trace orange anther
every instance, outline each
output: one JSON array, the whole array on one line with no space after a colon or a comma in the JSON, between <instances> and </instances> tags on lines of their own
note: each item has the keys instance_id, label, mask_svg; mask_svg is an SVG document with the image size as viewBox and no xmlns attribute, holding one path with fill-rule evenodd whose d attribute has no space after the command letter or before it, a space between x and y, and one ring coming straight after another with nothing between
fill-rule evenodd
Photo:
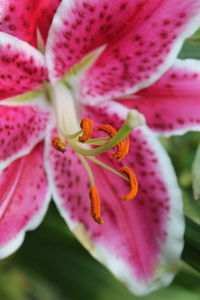
<instances>
[{"instance_id":1,"label":"orange anther","mask_svg":"<svg viewBox=\"0 0 200 300\"><path fill-rule=\"evenodd\" d=\"M89 119L86 118L82 120L80 126L81 127L83 131L83 134L80 138L79 136L79 141L83 143L87 141L87 140L91 138L93 129L93 121Z\"/></svg>"},{"instance_id":2,"label":"orange anther","mask_svg":"<svg viewBox=\"0 0 200 300\"><path fill-rule=\"evenodd\" d=\"M124 159L127 154L129 153L130 147L130 140L129 136L130 135L126 136L124 144L124 147L120 150L122 151L118 151L116 154L116 157L115 158L119 160L120 160Z\"/></svg>"},{"instance_id":3,"label":"orange anther","mask_svg":"<svg viewBox=\"0 0 200 300\"><path fill-rule=\"evenodd\" d=\"M98 127L99 132L100 131L103 131L107 133L110 137L112 137L116 135L117 131L113 126L106 124L104 125L102 125Z\"/></svg>"},{"instance_id":4,"label":"orange anther","mask_svg":"<svg viewBox=\"0 0 200 300\"><path fill-rule=\"evenodd\" d=\"M128 177L130 186L130 192L126 195L125 196L120 198L122 200L130 200L134 198L137 194L138 190L138 182L135 174L133 170L128 167L125 166L121 168L120 171L124 173Z\"/></svg>"},{"instance_id":5,"label":"orange anther","mask_svg":"<svg viewBox=\"0 0 200 300\"><path fill-rule=\"evenodd\" d=\"M108 124L99 126L98 130L100 131L104 131L105 132L111 137L115 136L117 132L117 130L113 127L110 125L106 125ZM117 149L117 152L112 155L112 157L117 159L121 159L120 156L122 152L123 155L125 144L123 141L121 141L116 145Z\"/></svg>"},{"instance_id":6,"label":"orange anther","mask_svg":"<svg viewBox=\"0 0 200 300\"><path fill-rule=\"evenodd\" d=\"M123 158L129 153L130 147L130 138L128 134L125 139L125 146L123 155L122 159Z\"/></svg>"},{"instance_id":7,"label":"orange anther","mask_svg":"<svg viewBox=\"0 0 200 300\"><path fill-rule=\"evenodd\" d=\"M62 142L60 138L59 137L56 137L52 138L52 142L51 140L52 145L55 149L64 153L66 151L65 146Z\"/></svg>"},{"instance_id":8,"label":"orange anther","mask_svg":"<svg viewBox=\"0 0 200 300\"><path fill-rule=\"evenodd\" d=\"M98 224L103 224L104 222L101 218L101 211L100 204L100 200L97 188L95 186L91 186L90 188L90 192L89 194L91 202L91 214L95 222L100 223Z\"/></svg>"}]
</instances>

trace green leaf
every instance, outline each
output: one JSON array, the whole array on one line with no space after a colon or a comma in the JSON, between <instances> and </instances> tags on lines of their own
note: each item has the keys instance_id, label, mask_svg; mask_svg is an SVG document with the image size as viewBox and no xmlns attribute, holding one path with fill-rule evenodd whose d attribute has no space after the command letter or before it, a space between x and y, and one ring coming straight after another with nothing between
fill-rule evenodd
<instances>
[{"instance_id":1,"label":"green leaf","mask_svg":"<svg viewBox=\"0 0 200 300\"><path fill-rule=\"evenodd\" d=\"M26 278L21 270L15 267L11 269L9 269L5 268L5 265L1 265L0 272L0 299L5 300L26 300L25 295L25 294L27 290L27 285Z\"/></svg>"},{"instance_id":2,"label":"green leaf","mask_svg":"<svg viewBox=\"0 0 200 300\"><path fill-rule=\"evenodd\" d=\"M193 36L186 40L179 54L179 58L183 59L190 58L200 59L200 50L199 52L200 46L200 30L198 30Z\"/></svg>"},{"instance_id":3,"label":"green leaf","mask_svg":"<svg viewBox=\"0 0 200 300\"><path fill-rule=\"evenodd\" d=\"M191 218L186 217L186 222L185 241L185 245L182 257L184 261L194 268L196 271L200 272L200 225L190 219Z\"/></svg>"},{"instance_id":4,"label":"green leaf","mask_svg":"<svg viewBox=\"0 0 200 300\"><path fill-rule=\"evenodd\" d=\"M194 161L192 167L192 173L193 189L194 197L197 201L198 200L200 199L200 145L199 143L197 150Z\"/></svg>"}]
</instances>

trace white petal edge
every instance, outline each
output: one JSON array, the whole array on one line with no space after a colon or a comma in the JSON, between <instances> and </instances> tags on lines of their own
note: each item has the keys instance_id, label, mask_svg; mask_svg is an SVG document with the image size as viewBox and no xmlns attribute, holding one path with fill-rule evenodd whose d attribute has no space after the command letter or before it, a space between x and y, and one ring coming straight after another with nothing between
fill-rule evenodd
<instances>
[{"instance_id":1,"label":"white petal edge","mask_svg":"<svg viewBox=\"0 0 200 300\"><path fill-rule=\"evenodd\" d=\"M94 244L90 239L86 230L80 222L72 221L68 213L63 209L57 193L55 189L53 179L47 158L48 156L48 145L46 142L45 157L45 165L48 178L54 201L61 215L77 238L90 253L95 258L106 267L136 295L145 295L155 290L170 284L179 268L180 257L183 249L183 237L185 228L183 214L183 206L181 192L178 185L177 179L170 160L165 150L148 127L142 125L141 129L146 136L148 141L151 140L152 149L158 154L159 152L160 162L160 169L166 184L169 188L168 192L171 200L170 204L172 205L170 213L170 219L168 221L166 231L170 233L165 243L162 247L162 255L160 258L160 263L151 282L145 283L138 282L137 278L131 271L127 264L112 253L112 256L110 253L105 247L99 244ZM110 102L100 104L101 107L109 107L109 111L117 113L121 118L125 119L128 111L128 109L121 105L110 101ZM173 254L171 253L171 249L173 249ZM172 266L170 269L169 264Z\"/></svg>"},{"instance_id":2,"label":"white petal edge","mask_svg":"<svg viewBox=\"0 0 200 300\"><path fill-rule=\"evenodd\" d=\"M46 46L46 57L47 67L49 71L49 77L50 81L52 84L56 82L60 78L56 79L56 77L54 75L54 63L53 65L54 58L52 54L52 52L54 41L55 29L56 29L63 26L62 19L63 16L64 18L66 11L66 9L71 7L75 1L73 0L66 0L68 1L63 0L60 5L59 5L52 21L52 24L49 30L48 35Z\"/></svg>"},{"instance_id":3,"label":"white petal edge","mask_svg":"<svg viewBox=\"0 0 200 300\"><path fill-rule=\"evenodd\" d=\"M39 226L43 219L45 215L49 205L51 198L51 194L49 189L48 188L47 193L43 205L38 212L23 229L22 231L18 233L18 235L4 246L2 247L0 247L0 259L3 259L15 252L21 245L23 242L24 241L26 232L29 231L36 229Z\"/></svg>"},{"instance_id":4,"label":"white petal edge","mask_svg":"<svg viewBox=\"0 0 200 300\"><path fill-rule=\"evenodd\" d=\"M55 84L61 78L56 78L55 74L54 65L53 60L54 62L54 57L52 49L53 49L54 42L54 38L56 34L56 30L61 27L63 26L62 18L66 16L65 15L66 9L70 9L72 5L73 5L75 1L74 0L70 0L66 1L63 0L61 4L59 6L55 14L50 27L46 44L45 58L47 67L49 72L49 79L52 84ZM92 50L91 52L84 57L83 56L83 60L86 59L91 56L92 58L88 64L79 72L73 76L67 77L66 82L68 82L73 88L76 94L76 92L78 83L81 79L81 75L91 66L97 58L103 52L106 47L106 45L102 45L97 49ZM64 71L63 76L64 78L66 74L68 73ZM79 97L79 94L77 93L77 97Z\"/></svg>"},{"instance_id":5,"label":"white petal edge","mask_svg":"<svg viewBox=\"0 0 200 300\"><path fill-rule=\"evenodd\" d=\"M190 59L177 59L174 64L175 69L179 70L183 70L200 74L200 60ZM197 132L200 131L200 125L192 125L192 124L189 126L187 126L184 128L173 130L163 132L158 130L154 131L157 136L168 137L176 135L183 135L189 131L193 131ZM198 98L199 96L199 102L200 100L200 95L197 95Z\"/></svg>"},{"instance_id":6,"label":"white petal edge","mask_svg":"<svg viewBox=\"0 0 200 300\"><path fill-rule=\"evenodd\" d=\"M173 66L179 70L186 69L188 69L188 71L200 73L200 60L189 58L187 59L176 59L173 65Z\"/></svg>"},{"instance_id":7,"label":"white petal edge","mask_svg":"<svg viewBox=\"0 0 200 300\"><path fill-rule=\"evenodd\" d=\"M185 128L175 130L167 131L163 132L158 130L155 131L154 134L159 137L163 137L167 138L173 136L180 136L192 131L192 132L196 132L200 131L200 126L196 125L194 126L190 125L192 126L188 126Z\"/></svg>"},{"instance_id":8,"label":"white petal edge","mask_svg":"<svg viewBox=\"0 0 200 300\"><path fill-rule=\"evenodd\" d=\"M15 49L20 52L26 52L28 56L29 57L33 56L36 62L36 65L45 67L44 55L41 53L35 48L26 42L19 39L18 38L6 33L2 32L0 32L0 45L6 48L7 44L10 44L13 49Z\"/></svg>"},{"instance_id":9,"label":"white petal edge","mask_svg":"<svg viewBox=\"0 0 200 300\"><path fill-rule=\"evenodd\" d=\"M0 107L3 106L12 106L17 105L18 107L21 106L38 106L44 111L49 112L51 119L51 111L50 107L47 102L47 100L44 93L39 92L41 93L36 93L36 99L31 97L35 95L35 93L31 94L30 95L31 99L28 100L30 101L21 101L20 103L20 96L11 98L4 101L0 101ZM44 137L45 136L45 132L41 132L37 139L35 139L34 143L22 150L16 153L16 154L9 158L5 160L0 162L0 172L15 160L31 152L35 145L41 141ZM22 97L24 96L23 94Z\"/></svg>"}]
</instances>

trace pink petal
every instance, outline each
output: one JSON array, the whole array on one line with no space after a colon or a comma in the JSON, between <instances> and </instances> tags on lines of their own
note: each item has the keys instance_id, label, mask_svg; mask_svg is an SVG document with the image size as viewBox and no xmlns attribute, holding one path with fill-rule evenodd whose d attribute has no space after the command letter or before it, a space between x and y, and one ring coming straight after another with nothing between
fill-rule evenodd
<instances>
[{"instance_id":1,"label":"pink petal","mask_svg":"<svg viewBox=\"0 0 200 300\"><path fill-rule=\"evenodd\" d=\"M152 133L146 126L135 131L131 136L132 145L130 153L123 163L115 161L106 154L100 156L99 158L117 170L123 165L133 168L137 175L139 182L139 192L135 200L123 203L119 198L129 192L129 187L125 181L102 168L91 164L99 191L103 210L104 225L99 225L94 222L90 215L89 186L89 180L86 172L74 152L68 147L65 154L60 153L51 147L50 152L47 157L48 174L56 203L62 215L69 225L71 229L93 256L108 267L116 276L126 283L134 293L142 295L170 283L176 271L183 245L183 225L181 196L173 169L167 155ZM87 107L86 116L93 116L95 123L109 123L116 127L120 126L127 112L126 108L118 104L111 103L96 107Z\"/></svg>"},{"instance_id":2,"label":"pink petal","mask_svg":"<svg viewBox=\"0 0 200 300\"><path fill-rule=\"evenodd\" d=\"M2 99L26 92L35 89L45 81L43 80L47 80L47 73L45 68L44 59L43 55L38 51L31 46L24 42L6 33L0 32L0 84L0 99Z\"/></svg>"},{"instance_id":3,"label":"pink petal","mask_svg":"<svg viewBox=\"0 0 200 300\"><path fill-rule=\"evenodd\" d=\"M128 94L133 93L153 83L171 66L181 47L185 38L186 38L196 31L200 24L200 2L196 0L181 1L167 0L161 1L147 1L130 25L131 30L108 45L107 47L94 64L85 74L81 84L81 94L86 103L93 102L95 98L99 100L122 96L124 93ZM148 7L152 2L158 7L152 11Z\"/></svg>"},{"instance_id":4,"label":"pink petal","mask_svg":"<svg viewBox=\"0 0 200 300\"><path fill-rule=\"evenodd\" d=\"M168 136L172 134L182 134L190 130L200 130L200 61L190 59L186 60L177 60L173 67L166 72L155 84L146 89L142 90L130 99L125 99L118 101L130 108L135 108L145 115L147 123L154 131Z\"/></svg>"},{"instance_id":5,"label":"pink petal","mask_svg":"<svg viewBox=\"0 0 200 300\"><path fill-rule=\"evenodd\" d=\"M23 103L25 104L16 103L18 104L0 104L0 116L1 114L0 123L0 169L2 169L9 165L13 160L30 152L33 147L40 141L44 138L45 130L47 126L50 119L50 112L47 106L43 101L42 103L42 97L38 97L35 101L29 102L29 104Z\"/></svg>"},{"instance_id":6,"label":"pink petal","mask_svg":"<svg viewBox=\"0 0 200 300\"><path fill-rule=\"evenodd\" d=\"M52 22L52 20L57 9L61 1L62 0L43 0L39 14L38 22L38 26L43 37L45 41L46 41L48 34L48 32Z\"/></svg>"},{"instance_id":7,"label":"pink petal","mask_svg":"<svg viewBox=\"0 0 200 300\"><path fill-rule=\"evenodd\" d=\"M105 44L107 44L114 40L119 38L119 33L123 36L123 32L132 28L132 25L129 26L130 20L139 14L144 15L144 11L141 12L141 1L135 1L117 0L113 1L101 0L89 0L85 1L79 0L64 0L61 3L53 21L49 35L47 45L47 63L50 70L50 77L52 81L60 77L87 54ZM151 1L147 1L147 13L153 11L158 4L158 0L155 4Z\"/></svg>"},{"instance_id":8,"label":"pink petal","mask_svg":"<svg viewBox=\"0 0 200 300\"><path fill-rule=\"evenodd\" d=\"M0 246L0 258L4 258L12 253L20 246L23 241L26 230L34 230L40 223L47 209L48 204L50 200L50 194L47 187L47 180L43 165L43 144L39 143L30 154L14 162L0 174L0 180Z\"/></svg>"},{"instance_id":9,"label":"pink petal","mask_svg":"<svg viewBox=\"0 0 200 300\"><path fill-rule=\"evenodd\" d=\"M1 0L0 2L1 12L1 16L0 31L7 33L27 42L35 46L36 44L36 33L37 17L39 5L41 5L41 2L44 2L44 0L21 0L16 2L15 0Z\"/></svg>"}]
</instances>

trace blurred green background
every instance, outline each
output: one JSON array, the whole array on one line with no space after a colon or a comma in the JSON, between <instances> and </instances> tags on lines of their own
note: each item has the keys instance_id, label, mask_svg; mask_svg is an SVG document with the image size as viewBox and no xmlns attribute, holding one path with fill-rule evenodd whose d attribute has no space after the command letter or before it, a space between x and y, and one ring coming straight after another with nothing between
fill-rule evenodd
<instances>
[{"instance_id":1,"label":"blurred green background","mask_svg":"<svg viewBox=\"0 0 200 300\"><path fill-rule=\"evenodd\" d=\"M71 234L52 203L47 215L41 226L36 230L27 234L24 244L15 254L4 260L0 261L0 300L60 300L64 299L79 300L132 300L136 299L157 300L200 300L200 279L198 271L200 272L200 251L199 226L187 219L186 244L183 255L182 270L176 277L173 283L168 288L162 289L147 296L143 297L137 297L133 295L104 268L89 255ZM195 156L196 149L200 140L200 133L189 133L180 137L174 137L167 139L161 139L173 162L183 193L185 208L185 214L191 218L197 223L200 223L200 201L195 201L193 197L192 186L191 166ZM191 57L200 59L200 52L199 33L186 41L180 55L181 58Z\"/></svg>"}]
</instances>

